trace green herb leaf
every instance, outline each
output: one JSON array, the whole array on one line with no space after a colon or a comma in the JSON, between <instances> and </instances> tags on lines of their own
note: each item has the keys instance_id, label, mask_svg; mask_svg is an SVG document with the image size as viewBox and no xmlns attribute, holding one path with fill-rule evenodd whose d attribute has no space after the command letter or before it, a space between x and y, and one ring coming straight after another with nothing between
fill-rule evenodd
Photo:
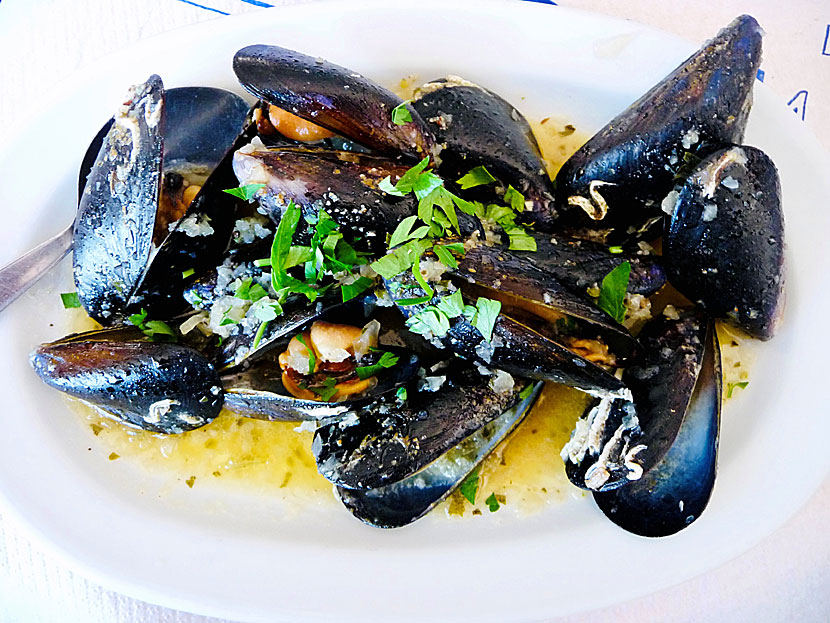
<instances>
[{"instance_id":1,"label":"green herb leaf","mask_svg":"<svg viewBox=\"0 0 830 623\"><path fill-rule=\"evenodd\" d=\"M420 260L416 260L412 266L412 272L414 277L416 281L423 290L428 299L432 298L434 294L434 291L430 285L426 281L421 273L420 268Z\"/></svg>"},{"instance_id":2,"label":"green herb leaf","mask_svg":"<svg viewBox=\"0 0 830 623\"><path fill-rule=\"evenodd\" d=\"M727 399L731 399L734 389L738 388L742 389L747 387L749 383L748 381L741 381L743 382L728 383L727 392Z\"/></svg>"},{"instance_id":3,"label":"green herb leaf","mask_svg":"<svg viewBox=\"0 0 830 623\"><path fill-rule=\"evenodd\" d=\"M428 240L412 240L396 248L370 265L372 269L386 279L390 279L409 269L415 262L419 260L423 253L432 246L432 242Z\"/></svg>"},{"instance_id":4,"label":"green herb leaf","mask_svg":"<svg viewBox=\"0 0 830 623\"><path fill-rule=\"evenodd\" d=\"M505 193L504 197L505 201L509 203L515 213L522 213L525 209L525 196L510 185Z\"/></svg>"},{"instance_id":5,"label":"green herb leaf","mask_svg":"<svg viewBox=\"0 0 830 623\"><path fill-rule=\"evenodd\" d=\"M450 328L449 320L445 314L434 307L428 307L407 319L406 325L411 332L423 335L430 334L436 337L445 337Z\"/></svg>"},{"instance_id":6,"label":"green herb leaf","mask_svg":"<svg viewBox=\"0 0 830 623\"><path fill-rule=\"evenodd\" d=\"M479 469L477 468L466 477L459 487L461 493L470 503L474 505L479 483Z\"/></svg>"},{"instance_id":7,"label":"green herb leaf","mask_svg":"<svg viewBox=\"0 0 830 623\"><path fill-rule=\"evenodd\" d=\"M501 309L501 302L481 297L476 302L477 312L474 319L473 324L482 334L488 342L492 340L492 332Z\"/></svg>"},{"instance_id":8,"label":"green herb leaf","mask_svg":"<svg viewBox=\"0 0 830 623\"><path fill-rule=\"evenodd\" d=\"M255 302L251 307L249 311L254 317L263 322L267 322L275 319L283 313L282 306L277 302L269 299L265 300L264 298Z\"/></svg>"},{"instance_id":9,"label":"green herb leaf","mask_svg":"<svg viewBox=\"0 0 830 623\"><path fill-rule=\"evenodd\" d=\"M370 288L374 286L374 280L361 276L354 282L350 284L341 285L341 293L343 302L351 300Z\"/></svg>"},{"instance_id":10,"label":"green herb leaf","mask_svg":"<svg viewBox=\"0 0 830 623\"><path fill-rule=\"evenodd\" d=\"M395 229L389 241L388 248L394 248L414 237L411 231L414 224L419 218L416 214L403 219ZM421 235L416 238L423 238L423 235Z\"/></svg>"},{"instance_id":11,"label":"green herb leaf","mask_svg":"<svg viewBox=\"0 0 830 623\"><path fill-rule=\"evenodd\" d=\"M511 227L503 228L509 239L509 250L533 251L533 252L537 251L537 247L536 240L531 236L522 228L517 226Z\"/></svg>"},{"instance_id":12,"label":"green herb leaf","mask_svg":"<svg viewBox=\"0 0 830 623\"><path fill-rule=\"evenodd\" d=\"M611 271L603 278L597 303L598 307L606 312L616 320L620 325L625 319L626 311L625 300L631 268L630 263L625 261Z\"/></svg>"},{"instance_id":13,"label":"green herb leaf","mask_svg":"<svg viewBox=\"0 0 830 623\"><path fill-rule=\"evenodd\" d=\"M322 401L329 402L337 391L335 378L331 377L327 377L323 382L321 387L311 387L309 388L312 392L321 397Z\"/></svg>"},{"instance_id":14,"label":"green herb leaf","mask_svg":"<svg viewBox=\"0 0 830 623\"><path fill-rule=\"evenodd\" d=\"M435 245L433 248L434 253L436 254L440 262L453 270L458 268L458 263L450 251L446 247L439 245Z\"/></svg>"},{"instance_id":15,"label":"green herb leaf","mask_svg":"<svg viewBox=\"0 0 830 623\"><path fill-rule=\"evenodd\" d=\"M289 277L286 272L291 243L299 221L301 210L291 201L282 216L273 239L271 251L271 260L273 287L277 290L287 285Z\"/></svg>"},{"instance_id":16,"label":"green herb leaf","mask_svg":"<svg viewBox=\"0 0 830 623\"><path fill-rule=\"evenodd\" d=\"M479 166L474 168L456 182L460 185L462 191L463 190L482 185L486 185L495 182L496 178L492 176L484 166Z\"/></svg>"},{"instance_id":17,"label":"green herb leaf","mask_svg":"<svg viewBox=\"0 0 830 623\"><path fill-rule=\"evenodd\" d=\"M266 184L248 184L235 188L222 190L225 192L241 199L248 201L254 198L257 193L260 189L265 188Z\"/></svg>"},{"instance_id":18,"label":"green herb leaf","mask_svg":"<svg viewBox=\"0 0 830 623\"><path fill-rule=\"evenodd\" d=\"M534 383L530 383L520 392L519 397L521 400L525 400L530 397L533 392L534 388Z\"/></svg>"},{"instance_id":19,"label":"green herb leaf","mask_svg":"<svg viewBox=\"0 0 830 623\"><path fill-rule=\"evenodd\" d=\"M76 308L80 308L81 304L77 292L70 292L68 293L61 293L60 295L63 305L65 309Z\"/></svg>"},{"instance_id":20,"label":"green herb leaf","mask_svg":"<svg viewBox=\"0 0 830 623\"><path fill-rule=\"evenodd\" d=\"M302 334L298 334L296 337L301 344L306 348L308 355L309 374L313 374L316 369L316 355L313 349L307 345L304 338Z\"/></svg>"},{"instance_id":21,"label":"green herb leaf","mask_svg":"<svg viewBox=\"0 0 830 623\"><path fill-rule=\"evenodd\" d=\"M404 125L413 121L413 119L407 105L411 103L411 100L407 100L396 106L392 111L392 122L396 125Z\"/></svg>"},{"instance_id":22,"label":"green herb leaf","mask_svg":"<svg viewBox=\"0 0 830 623\"><path fill-rule=\"evenodd\" d=\"M185 279L191 276L195 273L195 270L191 268L186 270L182 272L182 278Z\"/></svg>"},{"instance_id":23,"label":"green herb leaf","mask_svg":"<svg viewBox=\"0 0 830 623\"><path fill-rule=\"evenodd\" d=\"M391 195L401 197L405 196L408 193L398 190L397 188L393 183L392 185L390 175L380 181L377 187L384 192Z\"/></svg>"},{"instance_id":24,"label":"green herb leaf","mask_svg":"<svg viewBox=\"0 0 830 623\"><path fill-rule=\"evenodd\" d=\"M269 324L269 321L263 321L259 326L255 335L254 340L252 346L252 350L256 350L261 342L263 336L266 329Z\"/></svg>"},{"instance_id":25,"label":"green herb leaf","mask_svg":"<svg viewBox=\"0 0 830 623\"><path fill-rule=\"evenodd\" d=\"M308 246L292 245L289 249L285 264L285 268L286 270L295 266L298 266L313 259L314 257L314 252L311 247Z\"/></svg>"},{"instance_id":26,"label":"green herb leaf","mask_svg":"<svg viewBox=\"0 0 830 623\"><path fill-rule=\"evenodd\" d=\"M134 314L130 315L128 319L130 323L143 330L144 326L147 316L147 311L142 308L139 313Z\"/></svg>"},{"instance_id":27,"label":"green herb leaf","mask_svg":"<svg viewBox=\"0 0 830 623\"><path fill-rule=\"evenodd\" d=\"M374 376L383 369L390 368L396 365L399 359L398 356L390 352L384 352L376 364L365 366L358 366L355 371L360 379L363 380Z\"/></svg>"},{"instance_id":28,"label":"green herb leaf","mask_svg":"<svg viewBox=\"0 0 830 623\"><path fill-rule=\"evenodd\" d=\"M145 327L143 331L148 337L152 337L156 335L166 335L174 338L178 337L176 333L166 322L155 320L150 320L145 323Z\"/></svg>"},{"instance_id":29,"label":"green herb leaf","mask_svg":"<svg viewBox=\"0 0 830 623\"><path fill-rule=\"evenodd\" d=\"M440 311L444 313L447 317L451 319L459 317L463 312L464 304L462 294L460 290L457 290L449 296L442 297L435 306Z\"/></svg>"},{"instance_id":30,"label":"green herb leaf","mask_svg":"<svg viewBox=\"0 0 830 623\"><path fill-rule=\"evenodd\" d=\"M408 395L406 387L403 387L403 386L398 388L396 392L396 399L402 402L406 402Z\"/></svg>"},{"instance_id":31,"label":"green herb leaf","mask_svg":"<svg viewBox=\"0 0 830 623\"><path fill-rule=\"evenodd\" d=\"M608 247L608 252L612 254L619 254L623 253L623 250L621 246L612 246Z\"/></svg>"},{"instance_id":32,"label":"green herb leaf","mask_svg":"<svg viewBox=\"0 0 830 623\"><path fill-rule=\"evenodd\" d=\"M495 512L499 510L500 506L499 502L496 498L494 491L485 501L486 506L487 505L490 512Z\"/></svg>"}]
</instances>

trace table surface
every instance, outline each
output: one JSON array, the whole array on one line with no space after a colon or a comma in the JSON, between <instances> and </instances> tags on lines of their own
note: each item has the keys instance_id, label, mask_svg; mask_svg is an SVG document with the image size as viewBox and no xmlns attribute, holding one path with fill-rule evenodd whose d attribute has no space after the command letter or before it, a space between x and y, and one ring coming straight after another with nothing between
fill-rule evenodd
<instances>
[{"instance_id":1,"label":"table surface","mask_svg":"<svg viewBox=\"0 0 830 623\"><path fill-rule=\"evenodd\" d=\"M30 120L29 98L91 60L117 50L134 41L185 25L234 14L276 9L293 1L265 0L0 0L0 85L15 85L0 90L0 148ZM830 544L827 527L830 522L830 483L828 479L799 513L773 534L745 554L712 571L670 589L603 610L556 619L557 623L578 623L600 620L640 622L644 620L761 622L791 620L806 622L830 620ZM763 79L828 148L830 141L830 6L827 0L698 0L694 3L668 3L661 0L632 0L610 4L607 0L564 0L556 4L592 10L649 24L694 41L703 41L740 13L752 13L766 29ZM223 623L219 620L167 609L106 590L70 570L7 516L0 515L0 623L25 623L65 621L96 622Z\"/></svg>"}]
</instances>

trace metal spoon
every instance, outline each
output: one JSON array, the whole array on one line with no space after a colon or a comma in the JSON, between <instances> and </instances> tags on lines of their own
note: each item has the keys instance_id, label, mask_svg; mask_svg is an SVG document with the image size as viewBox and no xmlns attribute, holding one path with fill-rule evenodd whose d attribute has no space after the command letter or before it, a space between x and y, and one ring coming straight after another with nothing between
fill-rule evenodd
<instances>
[{"instance_id":1,"label":"metal spoon","mask_svg":"<svg viewBox=\"0 0 830 623\"><path fill-rule=\"evenodd\" d=\"M166 90L166 130L164 140L164 162L185 161L212 169L217 165L240 132L249 109L248 104L239 96L226 90L209 87L183 87ZM0 312L4 309L65 257L72 247L75 221L66 229L0 269ZM79 199L83 192L89 173L113 121L111 118L101 129L89 145L80 167L79 180Z\"/></svg>"}]
</instances>

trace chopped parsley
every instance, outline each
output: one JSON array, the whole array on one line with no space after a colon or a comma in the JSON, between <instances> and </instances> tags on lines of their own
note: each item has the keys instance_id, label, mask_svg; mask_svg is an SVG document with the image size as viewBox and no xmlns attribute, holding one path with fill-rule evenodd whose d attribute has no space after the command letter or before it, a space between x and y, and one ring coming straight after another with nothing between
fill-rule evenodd
<instances>
[{"instance_id":1,"label":"chopped parsley","mask_svg":"<svg viewBox=\"0 0 830 623\"><path fill-rule=\"evenodd\" d=\"M64 308L67 309L76 308L80 308L81 304L77 292L70 292L68 293L61 293L60 296Z\"/></svg>"},{"instance_id":2,"label":"chopped parsley","mask_svg":"<svg viewBox=\"0 0 830 623\"><path fill-rule=\"evenodd\" d=\"M479 469L477 468L466 477L459 487L461 493L471 504L475 504L475 499L479 484Z\"/></svg>"},{"instance_id":3,"label":"chopped parsley","mask_svg":"<svg viewBox=\"0 0 830 623\"><path fill-rule=\"evenodd\" d=\"M626 313L625 299L629 281L631 267L629 262L625 261L611 271L603 278L597 303L598 307L606 312L619 323L622 324L625 319Z\"/></svg>"},{"instance_id":4,"label":"chopped parsley","mask_svg":"<svg viewBox=\"0 0 830 623\"><path fill-rule=\"evenodd\" d=\"M131 315L128 320L142 331L152 341L171 341L175 342L177 338L176 332L166 323L162 321L152 320L147 320L148 313L143 307L139 313Z\"/></svg>"},{"instance_id":5,"label":"chopped parsley","mask_svg":"<svg viewBox=\"0 0 830 623\"><path fill-rule=\"evenodd\" d=\"M403 403L406 402L408 397L408 393L406 387L401 387L397 388L396 395L396 399Z\"/></svg>"},{"instance_id":6,"label":"chopped parsley","mask_svg":"<svg viewBox=\"0 0 830 623\"><path fill-rule=\"evenodd\" d=\"M612 254L619 254L623 253L623 248L620 246L612 246L608 247L608 252Z\"/></svg>"},{"instance_id":7,"label":"chopped parsley","mask_svg":"<svg viewBox=\"0 0 830 623\"><path fill-rule=\"evenodd\" d=\"M501 302L483 297L480 297L476 303L476 308L477 312L471 323L482 333L486 341L490 342L492 338L492 333L497 319L501 309Z\"/></svg>"},{"instance_id":8,"label":"chopped parsley","mask_svg":"<svg viewBox=\"0 0 830 623\"><path fill-rule=\"evenodd\" d=\"M496 497L494 492L485 500L485 504L489 507L488 508L491 513L499 510L500 504Z\"/></svg>"},{"instance_id":9,"label":"chopped parsley","mask_svg":"<svg viewBox=\"0 0 830 623\"><path fill-rule=\"evenodd\" d=\"M241 300L248 300L255 302L267 296L268 295L265 289L258 283L254 283L252 278L249 277L242 282L237 288L234 294L234 297Z\"/></svg>"},{"instance_id":10,"label":"chopped parsley","mask_svg":"<svg viewBox=\"0 0 830 623\"><path fill-rule=\"evenodd\" d=\"M374 286L374 280L361 276L357 280L350 284L341 284L341 293L343 302L353 299Z\"/></svg>"},{"instance_id":11,"label":"chopped parsley","mask_svg":"<svg viewBox=\"0 0 830 623\"><path fill-rule=\"evenodd\" d=\"M270 322L269 319L261 322L256 332L252 346L252 350L257 349L264 335L266 329Z\"/></svg>"},{"instance_id":12,"label":"chopped parsley","mask_svg":"<svg viewBox=\"0 0 830 623\"><path fill-rule=\"evenodd\" d=\"M185 279L191 276L195 273L195 270L191 268L186 270L182 272L182 278Z\"/></svg>"},{"instance_id":13,"label":"chopped parsley","mask_svg":"<svg viewBox=\"0 0 830 623\"><path fill-rule=\"evenodd\" d=\"M316 355L313 349L306 342L302 334L298 334L297 337L298 341L305 347L308 354L308 358L309 374L314 374L316 367Z\"/></svg>"},{"instance_id":14,"label":"chopped parsley","mask_svg":"<svg viewBox=\"0 0 830 623\"><path fill-rule=\"evenodd\" d=\"M377 363L369 366L358 366L355 371L360 379L364 380L373 376L384 369L393 367L398 363L399 357L391 352L383 352Z\"/></svg>"},{"instance_id":15,"label":"chopped parsley","mask_svg":"<svg viewBox=\"0 0 830 623\"><path fill-rule=\"evenodd\" d=\"M529 384L520 392L519 396L521 400L525 400L530 397L533 392L534 386L533 384Z\"/></svg>"},{"instance_id":16,"label":"chopped parsley","mask_svg":"<svg viewBox=\"0 0 830 623\"><path fill-rule=\"evenodd\" d=\"M335 377L326 377L321 386L308 388L325 402L329 402L336 392L337 394L336 381Z\"/></svg>"},{"instance_id":17,"label":"chopped parsley","mask_svg":"<svg viewBox=\"0 0 830 623\"><path fill-rule=\"evenodd\" d=\"M490 184L491 183L496 182L496 178L492 176L484 166L479 166L472 169L465 175L456 182L460 185L461 190L466 190L477 186Z\"/></svg>"},{"instance_id":18,"label":"chopped parsley","mask_svg":"<svg viewBox=\"0 0 830 623\"><path fill-rule=\"evenodd\" d=\"M251 201L259 191L267 185L265 184L248 184L235 188L222 190L224 192L246 201Z\"/></svg>"},{"instance_id":19,"label":"chopped parsley","mask_svg":"<svg viewBox=\"0 0 830 623\"><path fill-rule=\"evenodd\" d=\"M737 388L743 389L747 387L749 383L748 381L741 381L743 382L728 383L727 392L727 399L732 398L733 391Z\"/></svg>"},{"instance_id":20,"label":"chopped parsley","mask_svg":"<svg viewBox=\"0 0 830 623\"><path fill-rule=\"evenodd\" d=\"M413 119L407 105L411 103L411 100L407 100L396 106L392 111L392 122L396 125L404 125L413 121Z\"/></svg>"}]
</instances>

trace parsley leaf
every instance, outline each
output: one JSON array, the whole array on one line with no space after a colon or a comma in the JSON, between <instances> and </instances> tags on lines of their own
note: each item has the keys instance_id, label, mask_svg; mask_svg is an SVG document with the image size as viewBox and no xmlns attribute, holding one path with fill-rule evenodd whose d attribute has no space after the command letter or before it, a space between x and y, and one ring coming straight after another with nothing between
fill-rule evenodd
<instances>
[{"instance_id":1,"label":"parsley leaf","mask_svg":"<svg viewBox=\"0 0 830 623\"><path fill-rule=\"evenodd\" d=\"M351 300L370 288L374 285L374 280L361 276L357 280L350 284L345 284L341 285L342 302L345 302Z\"/></svg>"},{"instance_id":2,"label":"parsley leaf","mask_svg":"<svg viewBox=\"0 0 830 623\"><path fill-rule=\"evenodd\" d=\"M631 267L628 261L622 263L611 271L603 278L597 303L598 307L606 312L616 320L620 325L625 319L626 314L625 299L628 286Z\"/></svg>"},{"instance_id":3,"label":"parsley leaf","mask_svg":"<svg viewBox=\"0 0 830 623\"><path fill-rule=\"evenodd\" d=\"M461 186L461 190L465 190L471 188L482 185L486 185L495 182L496 178L492 176L484 166L479 166L472 169L465 175L456 182Z\"/></svg>"},{"instance_id":4,"label":"parsley leaf","mask_svg":"<svg viewBox=\"0 0 830 623\"><path fill-rule=\"evenodd\" d=\"M139 328L143 333L153 341L176 341L177 337L177 333L166 323L162 321L152 320L146 320L148 313L143 307L139 313L131 315L128 320L132 324Z\"/></svg>"},{"instance_id":5,"label":"parsley leaf","mask_svg":"<svg viewBox=\"0 0 830 623\"><path fill-rule=\"evenodd\" d=\"M732 398L733 391L737 388L743 389L747 387L749 383L748 381L741 381L743 382L728 383L727 394L727 399Z\"/></svg>"},{"instance_id":6,"label":"parsley leaf","mask_svg":"<svg viewBox=\"0 0 830 623\"><path fill-rule=\"evenodd\" d=\"M491 513L499 510L500 506L498 501L494 492L485 500L485 504L487 504L488 508Z\"/></svg>"},{"instance_id":7,"label":"parsley leaf","mask_svg":"<svg viewBox=\"0 0 830 623\"><path fill-rule=\"evenodd\" d=\"M412 240L396 248L381 258L371 263L371 268L376 272L386 279L390 279L409 269L414 263L418 261L423 253L428 249L432 247L432 242L427 240Z\"/></svg>"},{"instance_id":8,"label":"parsley leaf","mask_svg":"<svg viewBox=\"0 0 830 623\"><path fill-rule=\"evenodd\" d=\"M182 278L185 279L191 276L195 273L195 270L191 268L184 271L182 271Z\"/></svg>"},{"instance_id":9,"label":"parsley leaf","mask_svg":"<svg viewBox=\"0 0 830 623\"><path fill-rule=\"evenodd\" d=\"M461 493L471 504L475 504L475 499L479 484L479 469L477 468L466 477L459 487Z\"/></svg>"},{"instance_id":10,"label":"parsley leaf","mask_svg":"<svg viewBox=\"0 0 830 623\"><path fill-rule=\"evenodd\" d=\"M462 315L464 306L462 294L460 290L456 290L453 294L441 298L435 306L435 308L444 313L448 318L452 319Z\"/></svg>"},{"instance_id":11,"label":"parsley leaf","mask_svg":"<svg viewBox=\"0 0 830 623\"><path fill-rule=\"evenodd\" d=\"M327 377L320 387L310 387L309 389L324 401L329 402L336 392L337 394L336 381L335 377Z\"/></svg>"},{"instance_id":12,"label":"parsley leaf","mask_svg":"<svg viewBox=\"0 0 830 623\"><path fill-rule=\"evenodd\" d=\"M534 384L530 383L520 392L519 396L521 400L525 400L530 397L533 392Z\"/></svg>"},{"instance_id":13,"label":"parsley leaf","mask_svg":"<svg viewBox=\"0 0 830 623\"><path fill-rule=\"evenodd\" d=\"M388 247L393 248L411 239L420 239L425 237L429 230L429 226L424 226L420 227L413 232L412 227L419 217L414 214L402 220L396 228L389 241Z\"/></svg>"},{"instance_id":14,"label":"parsley leaf","mask_svg":"<svg viewBox=\"0 0 830 623\"><path fill-rule=\"evenodd\" d=\"M302 334L297 334L297 339L305 348L308 354L308 362L309 370L308 374L314 374L316 367L316 355L313 349L309 346L307 344Z\"/></svg>"},{"instance_id":15,"label":"parsley leaf","mask_svg":"<svg viewBox=\"0 0 830 623\"><path fill-rule=\"evenodd\" d=\"M249 311L258 319L263 322L267 322L275 319L284 312L279 302L264 298L255 302L251 307Z\"/></svg>"},{"instance_id":16,"label":"parsley leaf","mask_svg":"<svg viewBox=\"0 0 830 623\"><path fill-rule=\"evenodd\" d=\"M364 380L375 375L383 369L390 368L396 365L399 359L398 356L390 352L384 352L376 364L365 366L358 366L355 371L360 379Z\"/></svg>"},{"instance_id":17,"label":"parsley leaf","mask_svg":"<svg viewBox=\"0 0 830 623\"><path fill-rule=\"evenodd\" d=\"M445 337L450 328L449 319L444 313L434 307L428 307L423 310L413 315L406 320L406 325L411 332L423 335L430 334L436 337Z\"/></svg>"},{"instance_id":18,"label":"parsley leaf","mask_svg":"<svg viewBox=\"0 0 830 623\"><path fill-rule=\"evenodd\" d=\"M525 209L525 199L523 194L518 191L511 185L510 185L504 195L504 200L509 203L512 208L516 213L522 213Z\"/></svg>"},{"instance_id":19,"label":"parsley leaf","mask_svg":"<svg viewBox=\"0 0 830 623\"><path fill-rule=\"evenodd\" d=\"M77 292L70 292L68 293L61 293L60 295L63 305L65 309L76 308L80 308L81 304Z\"/></svg>"},{"instance_id":20,"label":"parsley leaf","mask_svg":"<svg viewBox=\"0 0 830 623\"><path fill-rule=\"evenodd\" d=\"M492 338L492 333L497 319L501 309L501 302L481 297L476 301L476 308L477 312L473 321L473 325L481 332L486 341L490 342Z\"/></svg>"},{"instance_id":21,"label":"parsley leaf","mask_svg":"<svg viewBox=\"0 0 830 623\"><path fill-rule=\"evenodd\" d=\"M260 189L265 188L266 184L248 184L235 188L222 190L227 193L244 200L248 201L252 200Z\"/></svg>"},{"instance_id":22,"label":"parsley leaf","mask_svg":"<svg viewBox=\"0 0 830 623\"><path fill-rule=\"evenodd\" d=\"M398 388L396 392L396 399L402 402L406 402L408 395L406 387L403 387L403 386Z\"/></svg>"},{"instance_id":23,"label":"parsley leaf","mask_svg":"<svg viewBox=\"0 0 830 623\"><path fill-rule=\"evenodd\" d=\"M407 100L396 106L392 111L392 122L396 125L404 125L413 121L413 119L407 105L411 103L411 100Z\"/></svg>"},{"instance_id":24,"label":"parsley leaf","mask_svg":"<svg viewBox=\"0 0 830 623\"><path fill-rule=\"evenodd\" d=\"M612 254L619 254L623 253L623 250L621 246L612 246L608 247L608 252Z\"/></svg>"}]
</instances>

